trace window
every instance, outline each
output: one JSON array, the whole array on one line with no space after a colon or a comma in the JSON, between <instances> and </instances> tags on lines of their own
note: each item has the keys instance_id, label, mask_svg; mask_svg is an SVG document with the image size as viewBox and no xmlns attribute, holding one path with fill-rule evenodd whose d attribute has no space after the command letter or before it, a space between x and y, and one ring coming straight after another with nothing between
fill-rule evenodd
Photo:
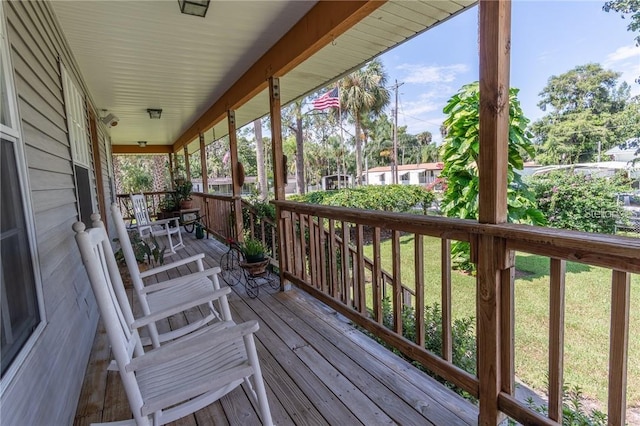
<instances>
[{"instance_id":1,"label":"window","mask_svg":"<svg viewBox=\"0 0 640 426\"><path fill-rule=\"evenodd\" d=\"M63 65L61 64L61 70L68 129L75 176L80 220L88 227L92 227L91 215L96 210L96 195L94 191L94 177L91 169L91 153L89 143L89 130L83 94L77 87Z\"/></svg>"},{"instance_id":2,"label":"window","mask_svg":"<svg viewBox=\"0 0 640 426\"><path fill-rule=\"evenodd\" d=\"M3 138L1 142L1 162L0 166L1 198L0 210L1 218L0 234L2 259L1 264L1 297L2 301L1 312L1 354L0 361L3 375L38 324L40 319L38 309L36 290L26 224L24 216L24 208L21 198L19 176L13 142Z\"/></svg>"},{"instance_id":3,"label":"window","mask_svg":"<svg viewBox=\"0 0 640 426\"><path fill-rule=\"evenodd\" d=\"M27 347L37 334L37 330L42 330L44 313L39 296L40 287L38 282L37 261L32 238L34 228L28 213L29 198L25 196L26 186L25 170L13 88L12 71L9 63L8 46L4 31L4 17L0 6L0 104L2 108L0 112L0 279L0 359L2 383L4 389L6 377L12 375L12 365L19 365L18 361L28 353Z\"/></svg>"}]
</instances>

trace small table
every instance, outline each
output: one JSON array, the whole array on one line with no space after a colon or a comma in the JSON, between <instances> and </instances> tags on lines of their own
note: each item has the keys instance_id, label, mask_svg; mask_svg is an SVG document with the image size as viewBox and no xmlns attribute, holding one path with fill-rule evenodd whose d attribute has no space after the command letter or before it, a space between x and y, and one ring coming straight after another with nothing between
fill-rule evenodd
<instances>
[{"instance_id":1,"label":"small table","mask_svg":"<svg viewBox=\"0 0 640 426\"><path fill-rule=\"evenodd\" d=\"M245 277L245 288L247 295L251 298L256 298L259 293L259 288L263 285L267 284L274 289L279 289L279 284L277 275L273 274L268 268L271 260L267 258L259 262L248 263L244 261L239 262L239 266L243 269Z\"/></svg>"}]
</instances>

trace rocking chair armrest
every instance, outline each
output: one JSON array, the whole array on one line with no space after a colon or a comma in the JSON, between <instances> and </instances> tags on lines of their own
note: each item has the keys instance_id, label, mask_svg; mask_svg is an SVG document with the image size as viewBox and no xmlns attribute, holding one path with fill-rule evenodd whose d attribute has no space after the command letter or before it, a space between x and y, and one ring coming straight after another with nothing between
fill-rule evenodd
<instances>
[{"instance_id":1,"label":"rocking chair armrest","mask_svg":"<svg viewBox=\"0 0 640 426\"><path fill-rule=\"evenodd\" d=\"M206 304L211 301L216 300L229 294L232 290L228 287L213 291L206 296L195 299L178 304L172 306L163 310L136 319L131 325L132 328L140 328L178 313L185 311L194 307Z\"/></svg>"},{"instance_id":2,"label":"rocking chair armrest","mask_svg":"<svg viewBox=\"0 0 640 426\"><path fill-rule=\"evenodd\" d=\"M146 278L153 275L181 266L191 263L204 258L204 254L200 252L200 254L192 256L170 263L166 264L144 271L140 273L140 278Z\"/></svg>"},{"instance_id":3,"label":"rocking chair armrest","mask_svg":"<svg viewBox=\"0 0 640 426\"><path fill-rule=\"evenodd\" d=\"M166 225L170 223L171 222L175 222L178 227L180 218L178 217L173 217L171 218L161 219L159 220L155 220L149 223L149 225Z\"/></svg>"},{"instance_id":4,"label":"rocking chair armrest","mask_svg":"<svg viewBox=\"0 0 640 426\"><path fill-rule=\"evenodd\" d=\"M144 286L141 290L142 293L148 293L160 290L171 287L177 285L181 285L200 279L209 277L217 274L221 271L219 267L215 267L206 270L192 273L191 274L172 279L158 283Z\"/></svg>"},{"instance_id":5,"label":"rocking chair armrest","mask_svg":"<svg viewBox=\"0 0 640 426\"><path fill-rule=\"evenodd\" d=\"M152 350L132 359L125 369L128 373L149 366L153 366L189 355L196 353L201 353L211 349L235 343L236 339L255 333L259 328L259 323L255 320L250 320L244 323L236 324L232 323L226 324L226 327L214 327L206 332L201 334L198 339L189 339L188 335L186 337Z\"/></svg>"}]
</instances>

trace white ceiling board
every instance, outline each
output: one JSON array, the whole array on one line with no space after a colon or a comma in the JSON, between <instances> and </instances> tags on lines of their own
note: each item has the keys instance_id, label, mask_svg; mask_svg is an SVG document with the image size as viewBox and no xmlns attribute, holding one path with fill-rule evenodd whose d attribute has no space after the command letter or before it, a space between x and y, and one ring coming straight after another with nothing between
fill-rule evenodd
<instances>
[{"instance_id":1,"label":"white ceiling board","mask_svg":"<svg viewBox=\"0 0 640 426\"><path fill-rule=\"evenodd\" d=\"M110 129L113 144L134 144L139 140L146 140L151 145L172 143L224 93L261 56L313 7L316 1L282 0L212 1L206 19L182 15L175 0L142 0L120 1L86 0L82 1L52 1L53 8L61 24L96 106L120 117L119 125ZM392 0L384 4L370 15L281 78L281 99L283 105L317 89L392 47L408 39L473 4L472 0L438 1L416 1ZM237 109L236 120L238 128L269 112L268 91L264 91ZM163 108L161 120L149 120L146 108ZM225 119L214 126L216 139L227 133L227 124ZM210 129L205 135L206 143L212 142L214 130ZM197 149L197 142L192 142L188 149Z\"/></svg>"}]
</instances>

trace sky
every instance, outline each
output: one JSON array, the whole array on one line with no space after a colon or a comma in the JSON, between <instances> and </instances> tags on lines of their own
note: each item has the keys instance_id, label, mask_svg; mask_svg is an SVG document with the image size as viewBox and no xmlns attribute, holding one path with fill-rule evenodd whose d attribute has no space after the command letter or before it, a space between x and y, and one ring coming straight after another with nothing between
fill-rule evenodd
<instances>
[{"instance_id":1,"label":"sky","mask_svg":"<svg viewBox=\"0 0 640 426\"><path fill-rule=\"evenodd\" d=\"M640 84L633 82L640 74L640 47L635 45L634 33L627 31L628 19L622 19L619 13L602 11L604 1L566 1L514 0L512 7L511 86L521 89L518 96L525 115L533 121L546 114L537 107L539 95L552 75L560 75L579 65L595 62L606 68L623 73L619 81L626 81L631 87L631 95L640 95ZM409 133L416 134L427 130L431 132L436 142L440 142L439 128L444 118L442 110L448 100L462 85L478 80L477 25L477 7L474 7L380 56L389 76L389 84L404 83L399 90L398 125L407 125Z\"/></svg>"}]
</instances>

